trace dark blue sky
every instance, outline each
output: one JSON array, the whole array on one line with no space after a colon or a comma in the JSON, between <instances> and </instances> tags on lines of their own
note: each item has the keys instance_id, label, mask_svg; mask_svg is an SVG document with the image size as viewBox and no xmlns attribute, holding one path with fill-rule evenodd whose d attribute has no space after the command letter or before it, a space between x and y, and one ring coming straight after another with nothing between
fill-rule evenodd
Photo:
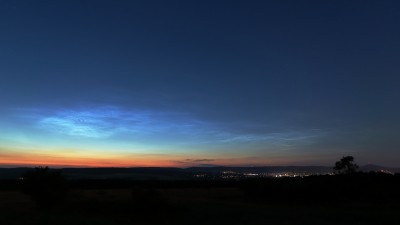
<instances>
[{"instance_id":1,"label":"dark blue sky","mask_svg":"<svg viewBox=\"0 0 400 225\"><path fill-rule=\"evenodd\" d=\"M132 165L136 165L135 156L165 165L185 165L203 161L212 164L255 165L310 164L330 164L344 155L353 155L361 164L370 163L394 166L399 165L400 91L400 2L396 1L0 1L0 151L4 158L18 159L24 153L76 159L91 154L108 156L114 154L132 157ZM60 149L69 149L72 155L61 155ZM11 161L2 160L1 164L8 165ZM19 164L33 163L20 160Z\"/></svg>"}]
</instances>

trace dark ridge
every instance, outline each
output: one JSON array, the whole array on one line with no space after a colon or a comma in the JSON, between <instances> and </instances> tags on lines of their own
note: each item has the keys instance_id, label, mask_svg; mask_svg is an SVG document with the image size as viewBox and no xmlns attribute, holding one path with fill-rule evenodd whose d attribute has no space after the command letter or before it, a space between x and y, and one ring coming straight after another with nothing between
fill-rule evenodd
<instances>
[{"instance_id":1,"label":"dark ridge","mask_svg":"<svg viewBox=\"0 0 400 225\"><path fill-rule=\"evenodd\" d=\"M216 167L191 167L187 168L165 167L150 167L116 168L65 168L59 169L67 179L117 179L140 180L181 180L192 179L195 174L202 174L217 175L227 171L238 173L250 173L267 174L288 172L297 173L306 173L309 175L327 174L332 172L332 167L320 166L276 166L254 167L230 167L218 166ZM24 173L33 168L24 167L19 168L0 168L0 179L19 179ZM383 171L394 173L400 172L400 168L391 168L374 165L367 165L360 167L360 171L365 172L376 171L374 172Z\"/></svg>"}]
</instances>

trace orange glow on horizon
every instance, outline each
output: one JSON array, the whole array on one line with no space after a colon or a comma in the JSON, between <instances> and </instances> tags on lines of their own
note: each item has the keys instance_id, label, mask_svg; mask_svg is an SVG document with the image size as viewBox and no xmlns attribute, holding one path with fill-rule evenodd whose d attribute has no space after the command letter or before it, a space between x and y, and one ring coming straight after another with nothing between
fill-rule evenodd
<instances>
[{"instance_id":1,"label":"orange glow on horizon","mask_svg":"<svg viewBox=\"0 0 400 225\"><path fill-rule=\"evenodd\" d=\"M168 167L177 166L175 162L166 157L154 156L136 155L116 155L94 154L63 154L57 153L53 154L45 153L33 153L10 152L4 153L0 153L0 165L13 167L30 166L45 166L68 167Z\"/></svg>"},{"instance_id":2,"label":"orange glow on horizon","mask_svg":"<svg viewBox=\"0 0 400 225\"><path fill-rule=\"evenodd\" d=\"M209 157L194 155L147 154L143 153L116 153L112 154L110 153L87 151L44 151L40 152L32 150L20 149L0 149L0 167L32 167L39 166L62 167L182 167L180 168L195 166L259 166L300 165L304 164L300 158L296 158L296 162L285 157L264 158L260 157L248 157L238 156L230 158L225 158L218 155L208 155Z\"/></svg>"}]
</instances>

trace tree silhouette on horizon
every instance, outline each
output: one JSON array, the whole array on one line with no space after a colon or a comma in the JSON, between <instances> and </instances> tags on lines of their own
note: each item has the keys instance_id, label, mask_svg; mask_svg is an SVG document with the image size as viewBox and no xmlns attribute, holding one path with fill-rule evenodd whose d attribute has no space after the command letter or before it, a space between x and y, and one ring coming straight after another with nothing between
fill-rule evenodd
<instances>
[{"instance_id":1,"label":"tree silhouette on horizon","mask_svg":"<svg viewBox=\"0 0 400 225\"><path fill-rule=\"evenodd\" d=\"M354 164L354 157L352 156L343 156L340 160L336 162L334 167L333 169L339 174L351 174L357 172L357 171L359 167L355 162Z\"/></svg>"}]
</instances>

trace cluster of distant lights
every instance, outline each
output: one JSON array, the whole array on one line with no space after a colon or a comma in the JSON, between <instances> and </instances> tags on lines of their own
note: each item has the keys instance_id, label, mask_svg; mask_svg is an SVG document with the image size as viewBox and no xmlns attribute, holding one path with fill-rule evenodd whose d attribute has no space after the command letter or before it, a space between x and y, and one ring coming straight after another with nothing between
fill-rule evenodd
<instances>
[{"instance_id":1,"label":"cluster of distant lights","mask_svg":"<svg viewBox=\"0 0 400 225\"><path fill-rule=\"evenodd\" d=\"M221 173L215 176L214 174L214 178L221 179L236 179L257 178L274 178L295 177L305 177L315 175L334 175L334 173L323 173L301 172L285 172L263 173L251 173L247 172L241 173L243 172L227 171L222 171ZM195 174L194 177L197 178L210 178L211 176L212 175L206 173L203 173L199 174Z\"/></svg>"},{"instance_id":2,"label":"cluster of distant lights","mask_svg":"<svg viewBox=\"0 0 400 225\"><path fill-rule=\"evenodd\" d=\"M261 173L240 172L230 171L223 171L219 174L214 176L206 173L196 174L193 176L196 178L201 178L205 179L210 178L223 179L230 180L234 180L250 178L289 178L289 177L293 178L297 177L301 178L310 176L319 175L337 175L333 172L325 173L303 172L283 172ZM393 175L395 174L391 171L387 170L378 170L380 171L375 171L377 172Z\"/></svg>"}]
</instances>

